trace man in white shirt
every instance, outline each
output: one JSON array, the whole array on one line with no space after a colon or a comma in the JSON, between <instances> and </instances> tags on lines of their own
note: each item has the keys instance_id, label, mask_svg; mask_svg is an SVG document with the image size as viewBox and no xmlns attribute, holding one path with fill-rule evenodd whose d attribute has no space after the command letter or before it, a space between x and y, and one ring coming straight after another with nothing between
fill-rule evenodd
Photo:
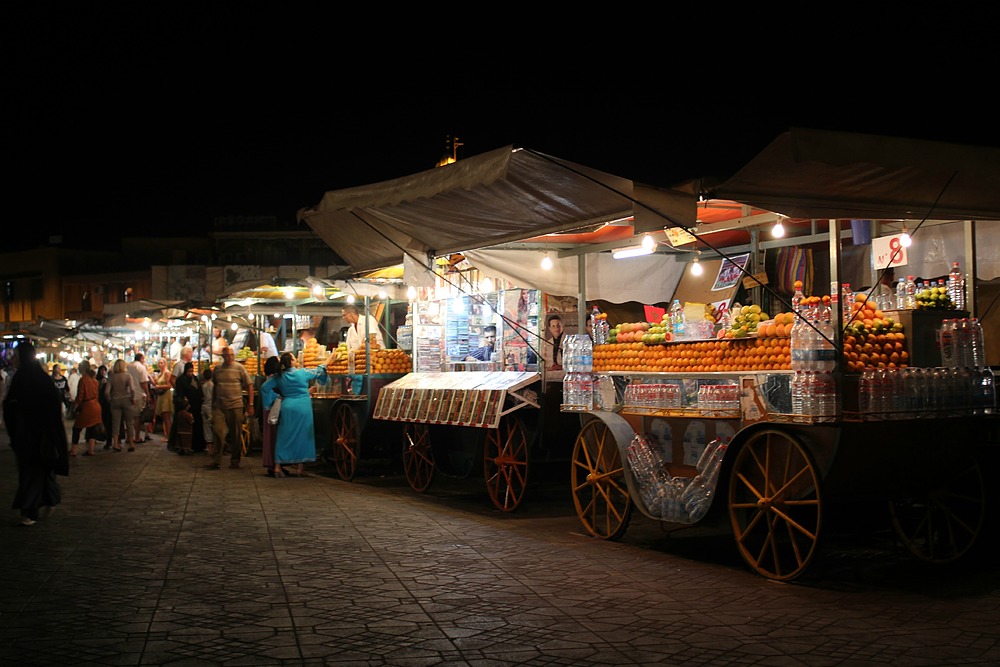
<instances>
[{"instance_id":1,"label":"man in white shirt","mask_svg":"<svg viewBox=\"0 0 1000 667\"><path fill-rule=\"evenodd\" d=\"M374 317L367 315L362 320L358 307L353 304L348 304L343 307L343 317L349 323L346 340L348 351L364 348L366 335L375 335L375 339L379 348L385 348L384 340L377 321Z\"/></svg>"},{"instance_id":2,"label":"man in white shirt","mask_svg":"<svg viewBox=\"0 0 1000 667\"><path fill-rule=\"evenodd\" d=\"M75 401L76 397L77 389L81 377L77 365L73 364L70 368L67 380L69 389L70 399Z\"/></svg>"},{"instance_id":3,"label":"man in white shirt","mask_svg":"<svg viewBox=\"0 0 1000 667\"><path fill-rule=\"evenodd\" d=\"M266 330L262 330L259 337L261 358L265 360L269 358L279 356L275 340L271 334Z\"/></svg>"},{"instance_id":4,"label":"man in white shirt","mask_svg":"<svg viewBox=\"0 0 1000 667\"><path fill-rule=\"evenodd\" d=\"M175 361L179 360L183 345L177 337L173 337L170 343L169 352L169 358Z\"/></svg>"},{"instance_id":5,"label":"man in white shirt","mask_svg":"<svg viewBox=\"0 0 1000 667\"><path fill-rule=\"evenodd\" d=\"M140 390L139 394L134 398L134 402L137 412L136 423L136 433L143 436L141 440L136 440L136 444L146 442L149 438L149 434L143 426L142 417L143 410L147 403L151 400L150 395L151 378L148 369L145 364L143 352L136 352L132 363L128 365L127 370Z\"/></svg>"}]
</instances>

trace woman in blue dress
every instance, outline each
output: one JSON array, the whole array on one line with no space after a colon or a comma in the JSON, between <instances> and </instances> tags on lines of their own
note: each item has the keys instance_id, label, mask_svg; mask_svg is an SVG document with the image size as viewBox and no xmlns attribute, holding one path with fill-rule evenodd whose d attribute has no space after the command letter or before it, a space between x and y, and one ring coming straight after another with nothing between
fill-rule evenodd
<instances>
[{"instance_id":1,"label":"woman in blue dress","mask_svg":"<svg viewBox=\"0 0 1000 667\"><path fill-rule=\"evenodd\" d=\"M274 465L274 477L285 477L282 465L297 464L297 475L301 477L304 473L304 463L315 461L315 438L311 396L309 392L309 382L315 379L325 384L328 380L326 365L321 365L313 370L298 369L295 357L291 352L285 352L280 357L279 370L262 385L261 391L263 398L272 395L282 398L275 442Z\"/></svg>"}]
</instances>

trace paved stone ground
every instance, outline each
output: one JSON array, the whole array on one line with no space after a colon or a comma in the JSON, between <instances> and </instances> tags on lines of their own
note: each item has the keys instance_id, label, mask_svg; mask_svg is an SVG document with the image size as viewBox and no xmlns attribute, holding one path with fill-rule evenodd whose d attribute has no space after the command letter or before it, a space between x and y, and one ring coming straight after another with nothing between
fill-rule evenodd
<instances>
[{"instance_id":1,"label":"paved stone ground","mask_svg":"<svg viewBox=\"0 0 1000 667\"><path fill-rule=\"evenodd\" d=\"M632 665L903 666L1000 665L1000 568L988 564L952 569L927 569L903 557L878 535L832 540L808 574L790 585L767 581L742 568L729 535L700 528L670 535L661 524L637 516L620 543L605 542L582 535L562 473L537 483L517 513L492 510L482 480L438 479L426 495L412 493L402 476L366 471L353 483L342 482L318 464L306 478L267 479L254 456L239 470L204 470L205 456L176 457L158 440L129 454L99 450L96 457L71 459L71 477L63 479L64 503L33 527L16 527L13 510L0 528L3 586L0 595L0 665L403 665ZM0 428L0 499L9 506L16 483L14 457Z\"/></svg>"}]
</instances>

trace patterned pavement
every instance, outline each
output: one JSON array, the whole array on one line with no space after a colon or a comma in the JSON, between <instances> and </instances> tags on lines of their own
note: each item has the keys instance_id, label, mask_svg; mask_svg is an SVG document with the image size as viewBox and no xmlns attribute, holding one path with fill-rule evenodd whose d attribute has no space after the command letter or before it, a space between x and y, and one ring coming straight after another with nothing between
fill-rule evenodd
<instances>
[{"instance_id":1,"label":"patterned pavement","mask_svg":"<svg viewBox=\"0 0 1000 667\"><path fill-rule=\"evenodd\" d=\"M346 484L317 464L306 478L268 479L253 456L238 470L205 470L206 456L176 457L159 438L129 454L98 450L98 456L71 458L71 477L61 479L65 502L31 528L15 526L15 511L0 526L0 556L5 577L0 598L0 665L357 665L361 666L500 665L624 665L911 666L1000 664L1000 567L989 563L952 569L923 567L900 554L880 535L833 539L807 576L789 585L767 581L741 567L729 536L704 528L668 533L661 524L636 516L621 543L604 542L582 535L563 474L540 475L522 506L510 515L492 509L482 479L438 479L426 495L414 494L402 476L372 469ZM8 507L16 484L16 470L5 432L0 428L0 497Z\"/></svg>"}]
</instances>

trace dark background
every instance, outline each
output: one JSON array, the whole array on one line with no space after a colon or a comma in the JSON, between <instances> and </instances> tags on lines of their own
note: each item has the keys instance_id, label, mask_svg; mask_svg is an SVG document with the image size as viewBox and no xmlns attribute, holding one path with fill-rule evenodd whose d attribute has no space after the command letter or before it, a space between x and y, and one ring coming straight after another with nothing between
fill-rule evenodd
<instances>
[{"instance_id":1,"label":"dark background","mask_svg":"<svg viewBox=\"0 0 1000 667\"><path fill-rule=\"evenodd\" d=\"M602 15L526 19L492 10L483 17L386 7L320 12L288 10L277 3L12 3L3 5L3 104L8 212L0 251L30 247L62 234L65 243L114 244L120 235L185 235L205 232L219 216L271 216L293 227L297 210L318 203L326 191L385 180L432 168L445 152L447 136L460 138L459 159L508 145L525 147L652 185L667 186L697 177L730 175L789 127L846 130L1000 147L994 102L998 59L985 20L928 14L919 26L903 26L889 8L842 16L738 15L721 9L681 16L620 15L610 5Z\"/></svg>"}]
</instances>

